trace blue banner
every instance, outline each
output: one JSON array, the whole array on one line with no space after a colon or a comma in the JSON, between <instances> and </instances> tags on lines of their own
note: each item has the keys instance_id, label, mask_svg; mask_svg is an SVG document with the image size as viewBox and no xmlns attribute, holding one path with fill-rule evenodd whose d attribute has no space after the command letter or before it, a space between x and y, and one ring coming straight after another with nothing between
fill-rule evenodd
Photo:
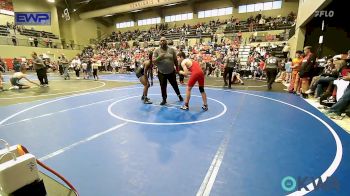
<instances>
[{"instance_id":1,"label":"blue banner","mask_svg":"<svg viewBox=\"0 0 350 196\"><path fill-rule=\"evenodd\" d=\"M15 12L15 24L18 25L51 25L51 13L49 12Z\"/></svg>"}]
</instances>

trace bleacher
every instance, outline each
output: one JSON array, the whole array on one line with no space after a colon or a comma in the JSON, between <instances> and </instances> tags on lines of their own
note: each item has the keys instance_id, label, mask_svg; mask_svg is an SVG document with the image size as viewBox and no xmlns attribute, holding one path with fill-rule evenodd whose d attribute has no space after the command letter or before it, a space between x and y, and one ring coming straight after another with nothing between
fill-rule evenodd
<instances>
[{"instance_id":1,"label":"bleacher","mask_svg":"<svg viewBox=\"0 0 350 196\"><path fill-rule=\"evenodd\" d=\"M224 32L225 34L234 33L238 33L239 31L244 32L249 32L249 25L247 21L242 21L237 25L233 25L231 26L227 25ZM291 29L292 27L292 25L290 24L278 24L272 28L269 26L265 24L263 25L255 25L254 28L255 31L261 31L276 30L280 30Z\"/></svg>"},{"instance_id":2,"label":"bleacher","mask_svg":"<svg viewBox=\"0 0 350 196\"><path fill-rule=\"evenodd\" d=\"M0 25L0 36L8 36L9 32L8 34L7 27L3 25Z\"/></svg>"},{"instance_id":3,"label":"bleacher","mask_svg":"<svg viewBox=\"0 0 350 196\"><path fill-rule=\"evenodd\" d=\"M22 35L26 36L39 37L41 33L43 35L40 37L44 37L44 38L48 37L52 39L59 39L58 36L54 35L53 33L44 31L40 31L28 29L24 29L19 33Z\"/></svg>"}]
</instances>

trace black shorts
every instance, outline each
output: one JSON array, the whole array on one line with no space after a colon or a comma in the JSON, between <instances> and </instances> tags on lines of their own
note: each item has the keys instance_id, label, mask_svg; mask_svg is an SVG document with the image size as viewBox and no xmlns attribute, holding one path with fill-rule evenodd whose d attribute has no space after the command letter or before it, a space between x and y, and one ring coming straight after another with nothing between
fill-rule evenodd
<instances>
[{"instance_id":1,"label":"black shorts","mask_svg":"<svg viewBox=\"0 0 350 196\"><path fill-rule=\"evenodd\" d=\"M145 75L139 72L136 72L137 79L138 78L139 78Z\"/></svg>"}]
</instances>

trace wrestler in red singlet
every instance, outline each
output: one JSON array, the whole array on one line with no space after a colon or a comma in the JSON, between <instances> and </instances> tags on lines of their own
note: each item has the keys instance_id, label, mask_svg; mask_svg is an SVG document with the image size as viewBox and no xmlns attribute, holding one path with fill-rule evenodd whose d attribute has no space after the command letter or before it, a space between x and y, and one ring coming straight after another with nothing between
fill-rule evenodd
<instances>
[{"instance_id":1,"label":"wrestler in red singlet","mask_svg":"<svg viewBox=\"0 0 350 196\"><path fill-rule=\"evenodd\" d=\"M198 82L199 90L202 96L203 104L202 109L206 111L208 110L207 99L206 92L205 94L204 87L204 74L202 70L202 69L197 61L192 61L189 59L184 59L186 58L184 53L180 51L177 55L177 59L179 63L182 67L184 71L180 71L180 74L182 74L186 77L191 71L191 75L189 79L187 88L186 93L186 97L184 105L180 108L183 110L189 110L189 102L192 88L198 80Z\"/></svg>"}]
</instances>

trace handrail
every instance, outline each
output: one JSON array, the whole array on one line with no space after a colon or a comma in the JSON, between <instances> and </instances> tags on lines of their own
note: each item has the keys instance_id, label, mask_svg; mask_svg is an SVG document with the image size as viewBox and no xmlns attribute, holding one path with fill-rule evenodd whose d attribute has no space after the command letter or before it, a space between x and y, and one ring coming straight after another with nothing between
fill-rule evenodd
<instances>
[{"instance_id":1,"label":"handrail","mask_svg":"<svg viewBox=\"0 0 350 196\"><path fill-rule=\"evenodd\" d=\"M43 39L39 38L38 39L38 43L37 47L40 48L47 48L62 49L77 50L81 50L85 48L85 46L76 44L66 44L65 46L60 43L59 40L52 40L52 44L51 45L47 44L46 43ZM16 46L17 46L36 47L34 43L30 43L28 39L22 38L16 38ZM13 41L11 36L0 36L0 45L15 45Z\"/></svg>"}]
</instances>

